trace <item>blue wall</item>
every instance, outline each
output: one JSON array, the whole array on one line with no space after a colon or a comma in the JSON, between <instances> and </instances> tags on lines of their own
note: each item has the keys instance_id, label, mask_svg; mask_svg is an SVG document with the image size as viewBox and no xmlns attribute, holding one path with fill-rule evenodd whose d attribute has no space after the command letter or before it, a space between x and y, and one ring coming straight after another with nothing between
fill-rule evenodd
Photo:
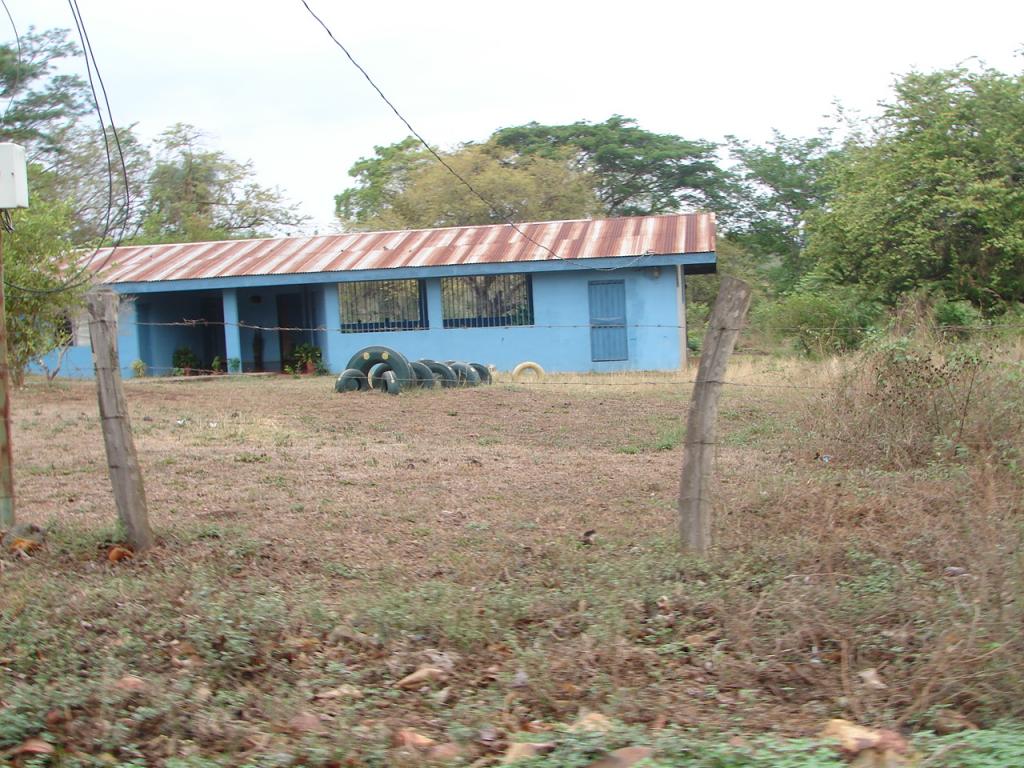
<instances>
[{"instance_id":1,"label":"blue wall","mask_svg":"<svg viewBox=\"0 0 1024 768\"><path fill-rule=\"evenodd\" d=\"M446 329L442 327L440 278L426 279L429 330L367 333L328 333L327 364L332 372L340 372L356 350L376 343L395 348L411 359L426 358L445 360L451 359L492 364L505 371L526 360L537 362L548 371L603 371L661 369L678 369L680 358L675 268L619 270L612 272L585 270L533 274L534 326ZM590 280L625 280L629 360L597 362L591 360L589 289ZM323 286L328 329L340 330L337 285Z\"/></svg>"},{"instance_id":2,"label":"blue wall","mask_svg":"<svg viewBox=\"0 0 1024 768\"><path fill-rule=\"evenodd\" d=\"M298 316L288 323L317 330L292 333L293 344L311 340L323 350L325 363L331 372L340 372L357 349L374 344L391 346L410 358L454 359L491 364L504 371L528 359L551 371L671 370L680 365L676 272L674 264L650 266L648 261L643 267L623 265L613 271L573 268L532 272L534 326L443 329L441 310L441 277L425 278L429 328L423 330L367 333L341 333L337 279L363 279L361 273L336 273L333 281L325 281L325 274L312 275L309 283L268 284L266 276L228 281L202 281L114 286L126 293L140 289L134 300L123 303L120 343L122 373L129 378L131 361L142 358L152 374L168 373L174 348L188 344L206 364L215 352L225 359L227 349L240 350L244 371L254 371L253 325L275 328L283 324L278 314L278 295L291 295L298 304ZM591 358L589 287L591 281L621 280L625 283L628 360L594 362ZM217 340L217 349L211 348L208 329L180 326L146 326L146 322L158 323L201 318L212 305L217 307L217 321L237 310L239 325L229 322ZM263 330L263 370L281 370L280 334L278 330ZM91 351L87 348L73 348L66 357L63 375L92 376ZM706 264L714 264L714 254L703 254ZM394 278L407 276L391 269Z\"/></svg>"},{"instance_id":3,"label":"blue wall","mask_svg":"<svg viewBox=\"0 0 1024 768\"><path fill-rule=\"evenodd\" d=\"M136 323L136 306L134 302L122 300L119 307L118 332L118 348L122 376L129 379L132 375L131 362L140 357L140 349ZM94 376L94 366L90 344L69 347L63 358L60 371L60 376L74 378L90 378ZM44 358L46 363L51 370L56 365L57 357L56 352L52 352ZM27 369L32 373L44 373L40 367L33 364Z\"/></svg>"}]
</instances>

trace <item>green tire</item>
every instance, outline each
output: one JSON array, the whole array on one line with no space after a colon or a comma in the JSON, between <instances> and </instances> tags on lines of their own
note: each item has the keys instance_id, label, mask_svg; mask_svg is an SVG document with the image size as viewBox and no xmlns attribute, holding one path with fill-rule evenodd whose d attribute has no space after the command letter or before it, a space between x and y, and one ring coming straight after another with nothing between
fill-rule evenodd
<instances>
[{"instance_id":1,"label":"green tire","mask_svg":"<svg viewBox=\"0 0 1024 768\"><path fill-rule=\"evenodd\" d=\"M365 390L369 388L369 384L366 375L359 370L350 368L342 372L338 377L335 383L335 391L339 393Z\"/></svg>"},{"instance_id":2,"label":"green tire","mask_svg":"<svg viewBox=\"0 0 1024 768\"><path fill-rule=\"evenodd\" d=\"M477 386L482 382L480 376L476 370L468 364L460 362L453 362L450 366L453 371L455 371L459 379L460 386L468 386L472 387Z\"/></svg>"},{"instance_id":3,"label":"green tire","mask_svg":"<svg viewBox=\"0 0 1024 768\"><path fill-rule=\"evenodd\" d=\"M439 375L440 386L443 388L451 388L459 386L459 377L448 365L433 360L425 359L417 361L427 367L434 375L436 381Z\"/></svg>"},{"instance_id":4,"label":"green tire","mask_svg":"<svg viewBox=\"0 0 1024 768\"><path fill-rule=\"evenodd\" d=\"M417 385L422 388L433 388L435 384L434 374L428 366L419 361L415 361L410 363L417 377Z\"/></svg>"},{"instance_id":5,"label":"green tire","mask_svg":"<svg viewBox=\"0 0 1024 768\"><path fill-rule=\"evenodd\" d=\"M382 385L381 389L390 395L396 395L400 394L402 386L393 370L386 370L381 376Z\"/></svg>"},{"instance_id":6,"label":"green tire","mask_svg":"<svg viewBox=\"0 0 1024 768\"><path fill-rule=\"evenodd\" d=\"M382 346L371 346L359 350L349 361L346 367L362 371L364 374L368 374L373 367L379 364L386 364L394 373L399 383L408 385L416 380L416 375L408 359L400 353L390 348Z\"/></svg>"},{"instance_id":7,"label":"green tire","mask_svg":"<svg viewBox=\"0 0 1024 768\"><path fill-rule=\"evenodd\" d=\"M492 383L492 376L490 371L485 365L478 363L469 363L468 365L474 370L476 371L480 379L480 383L488 385Z\"/></svg>"}]
</instances>

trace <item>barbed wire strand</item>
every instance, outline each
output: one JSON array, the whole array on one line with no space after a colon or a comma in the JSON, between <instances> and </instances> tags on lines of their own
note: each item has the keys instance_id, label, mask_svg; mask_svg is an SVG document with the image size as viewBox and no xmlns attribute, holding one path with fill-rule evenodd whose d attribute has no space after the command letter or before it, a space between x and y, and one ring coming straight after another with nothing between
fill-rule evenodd
<instances>
[{"instance_id":1,"label":"barbed wire strand","mask_svg":"<svg viewBox=\"0 0 1024 768\"><path fill-rule=\"evenodd\" d=\"M542 323L522 324L448 326L443 328L429 328L425 326L398 328L355 328L316 326L311 327L262 325L241 320L236 322L198 318L184 318L176 321L156 321L120 320L120 324L150 327L236 327L243 329L279 332L362 334L384 334L433 330L456 331L528 329L669 329L680 330L684 328L695 330L692 325L665 323L622 323L600 324L589 323L549 324ZM975 326L969 325L945 325L933 328L913 326L912 330L928 330L936 332L994 332L1024 329L1024 323L1008 323L996 325ZM873 330L855 327L822 326L818 327L792 326L788 327L774 327L772 331L793 333L798 332L861 331L868 333ZM750 330L749 326L743 330Z\"/></svg>"}]
</instances>

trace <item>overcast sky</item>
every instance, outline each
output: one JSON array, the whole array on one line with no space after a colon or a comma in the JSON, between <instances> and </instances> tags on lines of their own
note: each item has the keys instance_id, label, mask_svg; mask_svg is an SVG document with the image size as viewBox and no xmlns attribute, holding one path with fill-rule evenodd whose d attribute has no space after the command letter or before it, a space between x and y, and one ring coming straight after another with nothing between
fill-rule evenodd
<instances>
[{"instance_id":1,"label":"overcast sky","mask_svg":"<svg viewBox=\"0 0 1024 768\"><path fill-rule=\"evenodd\" d=\"M868 116L900 73L950 67L974 56L1007 73L1024 67L1024 4L1018 1L930 2L794 2L597 2L444 0L375 2L308 1L414 125L432 143L446 147L487 137L495 128L530 122L600 121L616 113L636 118L643 128L718 141L729 133L760 142L775 128L789 135L810 135L825 122L835 100ZM376 145L399 141L407 131L297 0L78 0L118 124L136 123L142 137L150 139L175 122L194 123L209 135L211 145L240 160L252 159L262 183L283 188L323 232L333 228L333 195L351 183L346 170ZM74 26L65 0L6 0L19 29Z\"/></svg>"}]
</instances>

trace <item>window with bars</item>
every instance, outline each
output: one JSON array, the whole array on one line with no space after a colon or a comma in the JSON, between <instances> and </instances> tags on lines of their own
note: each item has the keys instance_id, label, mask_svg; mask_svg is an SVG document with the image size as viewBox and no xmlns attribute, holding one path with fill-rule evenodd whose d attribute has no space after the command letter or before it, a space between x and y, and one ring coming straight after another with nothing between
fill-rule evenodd
<instances>
[{"instance_id":1,"label":"window with bars","mask_svg":"<svg viewBox=\"0 0 1024 768\"><path fill-rule=\"evenodd\" d=\"M534 317L531 276L520 274L482 275L441 279L443 328L455 328L515 326L533 325Z\"/></svg>"},{"instance_id":2,"label":"window with bars","mask_svg":"<svg viewBox=\"0 0 1024 768\"><path fill-rule=\"evenodd\" d=\"M352 332L418 330L427 328L425 293L422 280L386 280L382 281L366 281L339 283L338 287L342 332Z\"/></svg>"}]
</instances>

